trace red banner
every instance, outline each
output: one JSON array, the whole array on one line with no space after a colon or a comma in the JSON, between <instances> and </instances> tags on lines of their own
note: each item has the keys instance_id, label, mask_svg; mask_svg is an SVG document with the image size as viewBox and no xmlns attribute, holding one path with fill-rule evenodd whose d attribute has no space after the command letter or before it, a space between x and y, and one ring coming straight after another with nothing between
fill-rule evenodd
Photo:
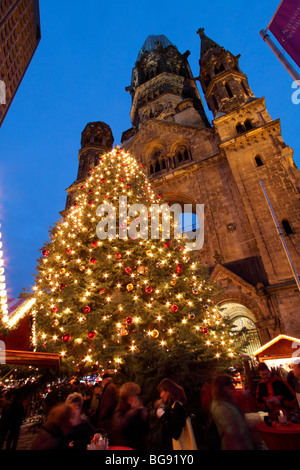
<instances>
[{"instance_id":1,"label":"red banner","mask_svg":"<svg viewBox=\"0 0 300 470\"><path fill-rule=\"evenodd\" d=\"M284 49L300 68L300 0L282 0L282 1L271 22L269 28L272 33Z\"/></svg>"}]
</instances>

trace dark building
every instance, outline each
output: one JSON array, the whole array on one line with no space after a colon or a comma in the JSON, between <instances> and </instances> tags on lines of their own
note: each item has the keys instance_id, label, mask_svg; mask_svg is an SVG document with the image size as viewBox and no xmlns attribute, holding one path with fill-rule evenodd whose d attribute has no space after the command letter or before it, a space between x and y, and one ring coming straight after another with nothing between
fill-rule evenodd
<instances>
[{"instance_id":1,"label":"dark building","mask_svg":"<svg viewBox=\"0 0 300 470\"><path fill-rule=\"evenodd\" d=\"M11 104L41 39L41 33L39 7L39 0L5 0L0 3L0 33L1 37L0 46L0 126L1 126Z\"/></svg>"}]
</instances>

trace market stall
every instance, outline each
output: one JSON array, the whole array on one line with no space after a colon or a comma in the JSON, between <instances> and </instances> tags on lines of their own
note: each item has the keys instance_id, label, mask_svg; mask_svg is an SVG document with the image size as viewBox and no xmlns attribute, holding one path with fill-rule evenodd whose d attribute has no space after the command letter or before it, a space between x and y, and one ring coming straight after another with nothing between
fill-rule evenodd
<instances>
[{"instance_id":1,"label":"market stall","mask_svg":"<svg viewBox=\"0 0 300 470\"><path fill-rule=\"evenodd\" d=\"M280 369L284 372L285 371L288 373L290 370L290 365L298 359L300 361L300 339L293 337L281 334L270 341L254 352L253 355L258 361L266 363L269 368Z\"/></svg>"}]
</instances>

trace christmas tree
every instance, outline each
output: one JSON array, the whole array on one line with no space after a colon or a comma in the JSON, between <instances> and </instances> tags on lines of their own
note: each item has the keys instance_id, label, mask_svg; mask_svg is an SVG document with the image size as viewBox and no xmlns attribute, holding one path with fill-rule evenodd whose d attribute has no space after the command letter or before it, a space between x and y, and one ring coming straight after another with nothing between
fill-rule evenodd
<instances>
[{"instance_id":1,"label":"christmas tree","mask_svg":"<svg viewBox=\"0 0 300 470\"><path fill-rule=\"evenodd\" d=\"M61 353L63 366L74 372L111 369L125 371L128 379L141 381L154 375L162 376L184 370L188 370L196 364L208 367L216 367L237 357L235 337L218 311L214 298L216 288L209 279L207 270L198 262L190 243L181 236L177 224L161 194L155 194L144 172L143 166L122 149L116 148L111 152L103 155L90 171L86 180L78 185L76 201L63 217L50 231L50 239L43 247L38 264L34 295L36 299L34 307L34 339L36 351Z\"/></svg>"}]
</instances>

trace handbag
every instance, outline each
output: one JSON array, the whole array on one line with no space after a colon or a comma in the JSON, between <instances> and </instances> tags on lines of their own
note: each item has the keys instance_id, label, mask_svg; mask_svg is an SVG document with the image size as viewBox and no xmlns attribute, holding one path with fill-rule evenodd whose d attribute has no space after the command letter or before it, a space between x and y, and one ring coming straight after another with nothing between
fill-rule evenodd
<instances>
[{"instance_id":1,"label":"handbag","mask_svg":"<svg viewBox=\"0 0 300 470\"><path fill-rule=\"evenodd\" d=\"M173 449L174 450L197 450L197 446L190 418L188 417L186 420L185 426L183 428L180 436L178 440L172 439Z\"/></svg>"}]
</instances>

